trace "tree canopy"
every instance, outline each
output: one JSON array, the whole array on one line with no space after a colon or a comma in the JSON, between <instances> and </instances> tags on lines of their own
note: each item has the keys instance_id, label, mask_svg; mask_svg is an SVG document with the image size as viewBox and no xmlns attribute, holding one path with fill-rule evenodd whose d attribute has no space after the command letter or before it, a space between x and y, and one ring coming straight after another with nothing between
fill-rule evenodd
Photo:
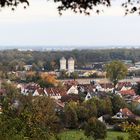
<instances>
[{"instance_id":1,"label":"tree canopy","mask_svg":"<svg viewBox=\"0 0 140 140\"><path fill-rule=\"evenodd\" d=\"M111 4L112 0L53 0L55 3L59 3L58 8L59 13L62 14L62 11L64 11L68 9L71 9L73 12L78 13L76 12L83 13L84 13L88 15L90 14L90 10L91 12L94 8L95 7L99 5L103 5L108 7L112 5ZM125 9L125 14L137 12L137 10L140 15L140 10L139 6L140 0L127 0L125 1L126 2L122 1L122 5ZM12 7L13 11L14 9L14 8L18 6L21 3L26 3L24 4L29 5L30 0L0 0L0 6L3 7L7 7L5 6ZM100 7L99 9L95 11L98 13L100 12Z\"/></svg>"},{"instance_id":2,"label":"tree canopy","mask_svg":"<svg viewBox=\"0 0 140 140\"><path fill-rule=\"evenodd\" d=\"M119 80L124 79L127 74L127 67L124 65L126 64L124 64L120 61L114 60L116 61L113 61L110 63L106 65L106 68L107 76L114 85L114 87L115 87Z\"/></svg>"}]
</instances>

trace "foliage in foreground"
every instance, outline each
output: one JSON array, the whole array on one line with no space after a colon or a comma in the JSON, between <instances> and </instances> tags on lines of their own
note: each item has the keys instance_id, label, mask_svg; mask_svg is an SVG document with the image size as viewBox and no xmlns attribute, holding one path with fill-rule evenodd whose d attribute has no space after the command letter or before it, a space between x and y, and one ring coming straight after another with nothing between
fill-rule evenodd
<instances>
[{"instance_id":1,"label":"foliage in foreground","mask_svg":"<svg viewBox=\"0 0 140 140\"><path fill-rule=\"evenodd\" d=\"M95 118L94 119L93 117L89 119L85 128L85 134L86 136L94 138L94 140L101 139L105 139L107 136L107 130L105 124L104 124L100 121Z\"/></svg>"},{"instance_id":2,"label":"foliage in foreground","mask_svg":"<svg viewBox=\"0 0 140 140\"><path fill-rule=\"evenodd\" d=\"M0 113L0 133L1 139L26 139L32 139L37 140L41 138L43 140L49 140L51 136L58 132L59 128L59 120L57 116L56 117L54 102L53 100L47 97L37 97L19 95L17 90L10 85L5 85L7 96L1 96L1 100L2 108L3 110L1 115Z\"/></svg>"}]
</instances>

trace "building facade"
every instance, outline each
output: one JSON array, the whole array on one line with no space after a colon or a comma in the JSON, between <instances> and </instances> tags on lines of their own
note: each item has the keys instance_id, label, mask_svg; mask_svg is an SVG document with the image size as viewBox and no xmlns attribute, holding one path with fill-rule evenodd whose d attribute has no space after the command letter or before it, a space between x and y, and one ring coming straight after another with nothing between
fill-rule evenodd
<instances>
[{"instance_id":1,"label":"building facade","mask_svg":"<svg viewBox=\"0 0 140 140\"><path fill-rule=\"evenodd\" d=\"M75 63L73 58L72 57L68 59L68 72L72 73L73 71L74 73L74 64L75 66L74 62Z\"/></svg>"},{"instance_id":2,"label":"building facade","mask_svg":"<svg viewBox=\"0 0 140 140\"><path fill-rule=\"evenodd\" d=\"M63 56L60 60L60 72L62 70L66 70L66 60Z\"/></svg>"}]
</instances>

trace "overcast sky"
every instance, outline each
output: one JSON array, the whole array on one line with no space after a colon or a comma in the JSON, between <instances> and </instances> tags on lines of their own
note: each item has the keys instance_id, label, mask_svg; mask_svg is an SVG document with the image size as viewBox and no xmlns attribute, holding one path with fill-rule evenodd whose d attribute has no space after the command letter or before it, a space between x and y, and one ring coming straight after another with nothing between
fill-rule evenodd
<instances>
[{"instance_id":1,"label":"overcast sky","mask_svg":"<svg viewBox=\"0 0 140 140\"><path fill-rule=\"evenodd\" d=\"M140 16L128 16L124 17L124 13L122 8L116 4L111 8L107 9L101 14L99 16L95 15L88 16L80 15L76 15L69 11L68 12L64 12L63 16L60 17L56 9L57 5L51 2L47 2L46 0L30 0L30 5L25 11L21 6L13 12L9 9L3 9L0 13L0 46L6 45L10 46L27 46L25 45L34 46L58 46L56 45L63 46L96 46L119 45L140 45Z\"/></svg>"}]
</instances>

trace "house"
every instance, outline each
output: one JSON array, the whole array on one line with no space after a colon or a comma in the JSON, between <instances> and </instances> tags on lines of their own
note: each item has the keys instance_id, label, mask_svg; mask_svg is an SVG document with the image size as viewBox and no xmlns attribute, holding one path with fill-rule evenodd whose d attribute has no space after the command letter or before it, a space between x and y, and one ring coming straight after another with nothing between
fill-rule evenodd
<instances>
[{"instance_id":1,"label":"house","mask_svg":"<svg viewBox=\"0 0 140 140\"><path fill-rule=\"evenodd\" d=\"M25 72L26 71L27 71L31 70L32 66L33 65L24 65Z\"/></svg>"},{"instance_id":2,"label":"house","mask_svg":"<svg viewBox=\"0 0 140 140\"><path fill-rule=\"evenodd\" d=\"M95 85L96 87L94 91L104 91L104 90L100 84L97 84Z\"/></svg>"},{"instance_id":3,"label":"house","mask_svg":"<svg viewBox=\"0 0 140 140\"><path fill-rule=\"evenodd\" d=\"M104 122L103 116L102 116L97 119L101 122Z\"/></svg>"},{"instance_id":4,"label":"house","mask_svg":"<svg viewBox=\"0 0 140 140\"><path fill-rule=\"evenodd\" d=\"M132 88L130 87L123 86L121 89L121 91L130 90Z\"/></svg>"},{"instance_id":5,"label":"house","mask_svg":"<svg viewBox=\"0 0 140 140\"><path fill-rule=\"evenodd\" d=\"M62 96L61 99L62 102L65 103L72 101L76 102L80 102L81 100L80 96L78 95L70 94L68 95Z\"/></svg>"},{"instance_id":6,"label":"house","mask_svg":"<svg viewBox=\"0 0 140 140\"><path fill-rule=\"evenodd\" d=\"M56 100L62 99L61 98L61 97L66 95L66 90L64 89L59 88L55 87L51 88L47 88L43 89L44 88L39 88L34 91L33 96L47 96Z\"/></svg>"},{"instance_id":7,"label":"house","mask_svg":"<svg viewBox=\"0 0 140 140\"><path fill-rule=\"evenodd\" d=\"M124 117L130 117L135 115L127 108L122 108L124 109L120 109L120 111Z\"/></svg>"},{"instance_id":8,"label":"house","mask_svg":"<svg viewBox=\"0 0 140 140\"><path fill-rule=\"evenodd\" d=\"M63 111L64 107L65 107L65 103L64 103L59 100L54 100L55 104L55 111L58 113L62 111Z\"/></svg>"},{"instance_id":9,"label":"house","mask_svg":"<svg viewBox=\"0 0 140 140\"><path fill-rule=\"evenodd\" d=\"M67 94L78 94L78 90L77 86L74 85L72 86L68 89Z\"/></svg>"},{"instance_id":10,"label":"house","mask_svg":"<svg viewBox=\"0 0 140 140\"><path fill-rule=\"evenodd\" d=\"M122 90L118 92L123 96L130 95L131 96L135 96L136 94L134 90L132 89L128 90Z\"/></svg>"},{"instance_id":11,"label":"house","mask_svg":"<svg viewBox=\"0 0 140 140\"><path fill-rule=\"evenodd\" d=\"M133 98L133 102L140 103L140 96L136 96Z\"/></svg>"},{"instance_id":12,"label":"house","mask_svg":"<svg viewBox=\"0 0 140 140\"><path fill-rule=\"evenodd\" d=\"M18 83L16 87L18 88L16 89L19 89L23 88L23 85L19 83L19 85Z\"/></svg>"},{"instance_id":13,"label":"house","mask_svg":"<svg viewBox=\"0 0 140 140\"><path fill-rule=\"evenodd\" d=\"M114 88L114 87L112 83L103 83L105 84L100 84L103 90L103 91L108 92L113 92Z\"/></svg>"},{"instance_id":14,"label":"house","mask_svg":"<svg viewBox=\"0 0 140 140\"><path fill-rule=\"evenodd\" d=\"M85 102L86 101L94 97L94 95L95 94L91 93L88 92L85 98Z\"/></svg>"},{"instance_id":15,"label":"house","mask_svg":"<svg viewBox=\"0 0 140 140\"><path fill-rule=\"evenodd\" d=\"M118 91L123 90L130 90L132 88L133 84L130 82L119 82L116 86L116 88Z\"/></svg>"},{"instance_id":16,"label":"house","mask_svg":"<svg viewBox=\"0 0 140 140\"><path fill-rule=\"evenodd\" d=\"M33 96L45 96L46 94L43 88L39 88L35 90L33 94Z\"/></svg>"},{"instance_id":17,"label":"house","mask_svg":"<svg viewBox=\"0 0 140 140\"><path fill-rule=\"evenodd\" d=\"M41 87L37 84L35 83L30 83L28 84L22 85L20 89L21 90L21 94L26 95L28 95L30 92L32 94L39 88Z\"/></svg>"},{"instance_id":18,"label":"house","mask_svg":"<svg viewBox=\"0 0 140 140\"><path fill-rule=\"evenodd\" d=\"M130 117L133 117L135 115L127 108L122 108L124 109L119 109L121 110L117 113L116 114L116 115L111 118L120 119L126 119Z\"/></svg>"},{"instance_id":19,"label":"house","mask_svg":"<svg viewBox=\"0 0 140 140\"><path fill-rule=\"evenodd\" d=\"M45 92L47 96L56 100L62 99L61 98L61 97L66 95L67 94L66 89L54 87L55 88L48 88L44 89Z\"/></svg>"}]
</instances>

